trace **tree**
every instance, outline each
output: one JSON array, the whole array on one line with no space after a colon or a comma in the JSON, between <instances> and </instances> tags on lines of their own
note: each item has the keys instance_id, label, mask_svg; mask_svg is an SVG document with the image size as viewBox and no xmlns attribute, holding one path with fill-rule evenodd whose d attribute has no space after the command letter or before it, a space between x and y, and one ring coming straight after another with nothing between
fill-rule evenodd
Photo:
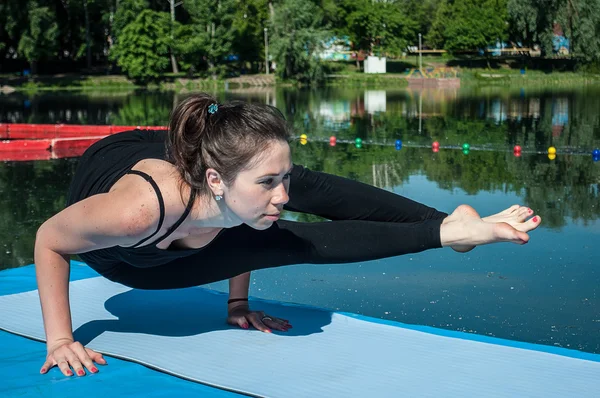
<instances>
[{"instance_id":1,"label":"tree","mask_svg":"<svg viewBox=\"0 0 600 398\"><path fill-rule=\"evenodd\" d=\"M379 53L381 54L398 55L405 50L406 46L416 38L419 30L419 22L413 15L408 16L405 11L407 7L407 1L403 0L395 1L380 1L374 2L370 0L342 0L339 6L345 22L345 28L341 31L349 37L355 50L371 54Z\"/></svg>"},{"instance_id":2,"label":"tree","mask_svg":"<svg viewBox=\"0 0 600 398\"><path fill-rule=\"evenodd\" d=\"M541 0L537 1L529 0L508 0L507 9L511 31L511 36L529 46L539 43L545 56L551 55L553 51L554 25L558 24L562 29L565 36L570 39L570 54L575 57L587 63L600 61L600 0Z\"/></svg>"},{"instance_id":3,"label":"tree","mask_svg":"<svg viewBox=\"0 0 600 398\"><path fill-rule=\"evenodd\" d=\"M131 22L123 28L117 38L117 43L112 47L111 56L126 73L131 78L142 83L146 83L157 78L167 70L169 64L170 26L171 22L169 13L144 10Z\"/></svg>"},{"instance_id":4,"label":"tree","mask_svg":"<svg viewBox=\"0 0 600 398\"><path fill-rule=\"evenodd\" d=\"M414 31L413 37L408 37L409 41L415 43L418 39L418 33L425 35L430 31L437 11L441 4L446 2L443 0L401 0L399 4L403 12L408 18L408 20L414 23L412 27Z\"/></svg>"},{"instance_id":5,"label":"tree","mask_svg":"<svg viewBox=\"0 0 600 398\"><path fill-rule=\"evenodd\" d=\"M246 0L237 8L233 22L234 31L233 52L238 55L241 63L247 62L258 63L262 63L266 61L264 58L264 28L270 27L270 16L268 0ZM264 66L259 70L264 71Z\"/></svg>"},{"instance_id":6,"label":"tree","mask_svg":"<svg viewBox=\"0 0 600 398\"><path fill-rule=\"evenodd\" d=\"M277 64L277 72L281 78L314 83L321 81L324 77L322 65L317 56L322 50L325 39L330 36L330 32L322 25L323 15L320 9L313 2L301 0L285 0L275 7L272 29L272 51Z\"/></svg>"},{"instance_id":7,"label":"tree","mask_svg":"<svg viewBox=\"0 0 600 398\"><path fill-rule=\"evenodd\" d=\"M507 16L506 0L456 0L451 7L450 17L444 33L445 37L445 49L454 52L460 50L468 50L485 49L488 45L499 41L503 41L507 38L506 25Z\"/></svg>"},{"instance_id":8,"label":"tree","mask_svg":"<svg viewBox=\"0 0 600 398\"><path fill-rule=\"evenodd\" d=\"M30 1L28 4L28 24L18 44L18 51L23 54L31 66L31 70L33 74L37 73L37 63L44 58L54 56L59 45L57 41L59 30L54 11L46 7L40 7L36 1Z\"/></svg>"},{"instance_id":9,"label":"tree","mask_svg":"<svg viewBox=\"0 0 600 398\"><path fill-rule=\"evenodd\" d=\"M567 27L567 34L570 39L570 46L571 54L587 63L596 62L600 62L600 0L568 0L565 5L565 12L560 13L564 19L559 19L563 25Z\"/></svg>"},{"instance_id":10,"label":"tree","mask_svg":"<svg viewBox=\"0 0 600 398\"><path fill-rule=\"evenodd\" d=\"M425 37L426 42L431 46L435 48L445 48L446 36L445 30L449 23L452 16L451 13L451 6L447 0L441 0L435 12L433 20L430 29Z\"/></svg>"},{"instance_id":11,"label":"tree","mask_svg":"<svg viewBox=\"0 0 600 398\"><path fill-rule=\"evenodd\" d=\"M536 44L540 45L544 55L548 55L552 54L553 25L558 14L559 0L507 0L507 15L509 23L509 30L511 38L515 41L520 42L525 46L531 48Z\"/></svg>"},{"instance_id":12,"label":"tree","mask_svg":"<svg viewBox=\"0 0 600 398\"><path fill-rule=\"evenodd\" d=\"M188 68L197 65L202 62L206 64L213 79L226 74L226 67L225 63L228 56L232 55L233 45L235 38L234 16L237 9L237 2L233 0L189 0L184 3L184 7L191 17L191 24L184 26L178 30L178 51L183 57Z\"/></svg>"}]
</instances>

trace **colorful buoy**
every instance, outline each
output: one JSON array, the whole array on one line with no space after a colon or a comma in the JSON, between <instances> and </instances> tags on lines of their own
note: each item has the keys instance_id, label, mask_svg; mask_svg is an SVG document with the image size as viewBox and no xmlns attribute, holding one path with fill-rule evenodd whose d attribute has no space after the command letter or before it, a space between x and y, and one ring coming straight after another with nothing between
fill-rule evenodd
<instances>
[{"instance_id":1,"label":"colorful buoy","mask_svg":"<svg viewBox=\"0 0 600 398\"><path fill-rule=\"evenodd\" d=\"M468 155L470 152L471 151L467 148L464 148L463 146L463 151L462 151L464 155Z\"/></svg>"},{"instance_id":2,"label":"colorful buoy","mask_svg":"<svg viewBox=\"0 0 600 398\"><path fill-rule=\"evenodd\" d=\"M592 152L592 156L595 157L600 157L600 149L594 149Z\"/></svg>"},{"instance_id":3,"label":"colorful buoy","mask_svg":"<svg viewBox=\"0 0 600 398\"><path fill-rule=\"evenodd\" d=\"M356 148L361 148L362 146L362 142L363 142L361 138L357 137L355 140L355 144Z\"/></svg>"},{"instance_id":4,"label":"colorful buoy","mask_svg":"<svg viewBox=\"0 0 600 398\"><path fill-rule=\"evenodd\" d=\"M337 142L337 138L335 136L331 136L329 140L329 145L333 147L334 146L335 146Z\"/></svg>"},{"instance_id":5,"label":"colorful buoy","mask_svg":"<svg viewBox=\"0 0 600 398\"><path fill-rule=\"evenodd\" d=\"M556 154L554 153L550 153L549 152L548 157L551 160L555 160L556 158Z\"/></svg>"},{"instance_id":6,"label":"colorful buoy","mask_svg":"<svg viewBox=\"0 0 600 398\"><path fill-rule=\"evenodd\" d=\"M306 145L308 141L306 140L308 139L302 139L301 137L300 142L301 145Z\"/></svg>"},{"instance_id":7,"label":"colorful buoy","mask_svg":"<svg viewBox=\"0 0 600 398\"><path fill-rule=\"evenodd\" d=\"M395 148L396 150L400 150L402 147L402 142L399 138L398 140L396 140L395 144Z\"/></svg>"},{"instance_id":8,"label":"colorful buoy","mask_svg":"<svg viewBox=\"0 0 600 398\"><path fill-rule=\"evenodd\" d=\"M301 134L300 137L301 140L307 140L307 138L308 138L306 134Z\"/></svg>"},{"instance_id":9,"label":"colorful buoy","mask_svg":"<svg viewBox=\"0 0 600 398\"><path fill-rule=\"evenodd\" d=\"M432 151L435 153L438 153L439 151L439 147L432 147Z\"/></svg>"},{"instance_id":10,"label":"colorful buoy","mask_svg":"<svg viewBox=\"0 0 600 398\"><path fill-rule=\"evenodd\" d=\"M439 150L440 145L439 142L435 141L432 144L432 149L437 149ZM436 152L437 152L437 151L433 151Z\"/></svg>"},{"instance_id":11,"label":"colorful buoy","mask_svg":"<svg viewBox=\"0 0 600 398\"><path fill-rule=\"evenodd\" d=\"M470 145L468 143L464 143L462 146L463 150L469 151L470 149Z\"/></svg>"},{"instance_id":12,"label":"colorful buoy","mask_svg":"<svg viewBox=\"0 0 600 398\"><path fill-rule=\"evenodd\" d=\"M515 157L520 157L521 155L521 150L522 150L521 146L517 145L515 145L513 149L513 153Z\"/></svg>"},{"instance_id":13,"label":"colorful buoy","mask_svg":"<svg viewBox=\"0 0 600 398\"><path fill-rule=\"evenodd\" d=\"M552 146L548 148L548 154L554 154L555 156L556 152L557 152L555 147Z\"/></svg>"}]
</instances>

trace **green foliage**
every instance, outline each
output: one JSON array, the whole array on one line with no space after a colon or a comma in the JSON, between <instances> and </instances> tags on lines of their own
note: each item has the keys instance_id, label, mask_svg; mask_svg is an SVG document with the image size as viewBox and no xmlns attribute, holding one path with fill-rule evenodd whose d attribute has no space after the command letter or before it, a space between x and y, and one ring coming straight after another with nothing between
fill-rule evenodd
<instances>
[{"instance_id":1,"label":"green foliage","mask_svg":"<svg viewBox=\"0 0 600 398\"><path fill-rule=\"evenodd\" d=\"M122 29L116 44L112 49L111 56L129 77L140 82L147 82L157 78L168 70L169 62L168 58L170 39L170 17L168 13L144 10L131 22Z\"/></svg>"},{"instance_id":2,"label":"green foliage","mask_svg":"<svg viewBox=\"0 0 600 398\"><path fill-rule=\"evenodd\" d=\"M232 45L232 52L239 55L240 62L264 62L264 28L269 28L269 17L268 0L249 0L241 2L242 4L236 8L232 24L235 36Z\"/></svg>"},{"instance_id":3,"label":"green foliage","mask_svg":"<svg viewBox=\"0 0 600 398\"><path fill-rule=\"evenodd\" d=\"M566 16L567 20L565 26L569 27L571 43L571 50L575 56L581 58L587 63L600 62L600 0L580 0L578 1L571 1L567 3Z\"/></svg>"},{"instance_id":4,"label":"green foliage","mask_svg":"<svg viewBox=\"0 0 600 398\"><path fill-rule=\"evenodd\" d=\"M167 42L176 62L191 77L211 75L214 79L235 76L241 73L263 72L265 63L265 28L268 29L270 55L280 77L306 83L319 81L325 74L316 57L323 43L334 37L348 36L354 51L393 58L402 56L409 46L417 46L419 33L423 35L425 45L437 49L446 48L455 54L462 51L477 51L499 40L522 43L526 47L541 45L543 56L552 57L555 24L561 28L571 45L570 57L576 60L579 68L590 70L600 63L600 0L309 0L187 0L177 3L173 24L170 20L170 7L168 0L88 0L82 1L28 0L3 0L0 5L0 60L6 60L11 73L20 68L23 61L29 61L33 68L43 59L44 72L56 71L57 67L87 58L91 66L104 68L109 73L115 65L113 61L125 62L122 67L129 76L140 76L138 82L148 81L167 69L163 67L163 43ZM158 18L155 28L135 21L146 11L169 16ZM134 38L133 42L119 43L122 38ZM125 56L127 49L135 50L130 58Z\"/></svg>"},{"instance_id":5,"label":"green foliage","mask_svg":"<svg viewBox=\"0 0 600 398\"><path fill-rule=\"evenodd\" d=\"M407 8L414 10L422 10L424 6L415 4L405 4L405 1L378 2L374 3L370 0L340 0L340 11L343 16L345 27L339 31L348 36L352 42L355 50L376 54L398 56L403 52L408 44L413 43L417 35L421 21L414 16L406 13Z\"/></svg>"},{"instance_id":6,"label":"green foliage","mask_svg":"<svg viewBox=\"0 0 600 398\"><path fill-rule=\"evenodd\" d=\"M430 29L426 36L426 41L432 48L445 48L446 37L445 30L449 24L452 17L451 12L451 6L449 5L447 0L441 0L435 12L433 21Z\"/></svg>"},{"instance_id":7,"label":"green foliage","mask_svg":"<svg viewBox=\"0 0 600 398\"><path fill-rule=\"evenodd\" d=\"M112 33L115 37L119 36L124 28L129 24L135 21L138 16L145 10L147 10L149 5L147 0L120 0L114 14L114 20L112 28Z\"/></svg>"},{"instance_id":8,"label":"green foliage","mask_svg":"<svg viewBox=\"0 0 600 398\"><path fill-rule=\"evenodd\" d=\"M548 55L552 54L552 40L553 32L552 28L558 14L558 9L560 0L507 0L507 12L510 34L514 41L519 41L529 47L539 44L542 49L543 53Z\"/></svg>"},{"instance_id":9,"label":"green foliage","mask_svg":"<svg viewBox=\"0 0 600 398\"><path fill-rule=\"evenodd\" d=\"M189 0L184 3L184 7L191 17L191 24L178 29L176 51L182 56L184 68L192 71L202 65L206 65L214 79L227 73L227 66L225 62L226 57L232 53L235 36L234 18L236 10L236 0L221 0L217 1L207 0Z\"/></svg>"},{"instance_id":10,"label":"green foliage","mask_svg":"<svg viewBox=\"0 0 600 398\"><path fill-rule=\"evenodd\" d=\"M322 49L323 42L330 34L328 30L322 26L323 16L321 10L312 2L301 0L283 0L275 9L275 17L273 21L273 33L271 37L272 42L271 49L277 64L277 71L280 77L305 82L320 82L324 77L322 64L316 56Z\"/></svg>"},{"instance_id":11,"label":"green foliage","mask_svg":"<svg viewBox=\"0 0 600 398\"><path fill-rule=\"evenodd\" d=\"M57 48L58 26L54 12L47 7L40 7L33 1L28 4L28 24L18 44L18 51L24 55L25 59L30 62L36 62L44 58L54 55Z\"/></svg>"},{"instance_id":12,"label":"green foliage","mask_svg":"<svg viewBox=\"0 0 600 398\"><path fill-rule=\"evenodd\" d=\"M442 34L445 49L454 52L462 50L469 50L482 49L495 42L505 40L507 36L506 29L506 4L505 0L456 0L451 5L447 14L443 12L438 15L445 20L437 24L438 29L444 22L445 28Z\"/></svg>"},{"instance_id":13,"label":"green foliage","mask_svg":"<svg viewBox=\"0 0 600 398\"><path fill-rule=\"evenodd\" d=\"M540 44L544 54L551 56L552 52L553 29L555 23L561 27L564 35L570 39L571 54L588 64L600 61L600 0L572 0L568 1L554 0L507 0L507 8L512 37L530 46L536 43Z\"/></svg>"}]
</instances>

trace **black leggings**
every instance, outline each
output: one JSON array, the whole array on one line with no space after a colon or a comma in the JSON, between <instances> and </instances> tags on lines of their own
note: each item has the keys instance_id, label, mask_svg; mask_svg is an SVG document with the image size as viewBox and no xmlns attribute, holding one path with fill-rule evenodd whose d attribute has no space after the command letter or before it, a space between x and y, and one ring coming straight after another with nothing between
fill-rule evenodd
<instances>
[{"instance_id":1,"label":"black leggings","mask_svg":"<svg viewBox=\"0 0 600 398\"><path fill-rule=\"evenodd\" d=\"M133 288L146 289L166 289L190 287L231 278L246 272L261 269L303 263L323 264L328 263L348 263L379 259L441 247L440 236L440 225L447 214L382 189L344 178L309 170L297 164L292 171L290 183L290 200L284 209L318 215L333 221L309 223L280 220L267 230L259 231L244 225L226 230L205 248L195 254L156 267L138 268L124 263L114 268L105 277Z\"/></svg>"}]
</instances>

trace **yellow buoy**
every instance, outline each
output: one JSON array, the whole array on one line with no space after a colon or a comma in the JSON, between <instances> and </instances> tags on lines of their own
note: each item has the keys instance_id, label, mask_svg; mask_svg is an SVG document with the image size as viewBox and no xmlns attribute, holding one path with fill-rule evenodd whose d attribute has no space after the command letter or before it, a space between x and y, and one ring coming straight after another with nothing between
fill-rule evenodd
<instances>
[{"instance_id":1,"label":"yellow buoy","mask_svg":"<svg viewBox=\"0 0 600 398\"><path fill-rule=\"evenodd\" d=\"M550 160L554 160L556 158L556 154L552 153L550 153L549 152L548 157Z\"/></svg>"},{"instance_id":2,"label":"yellow buoy","mask_svg":"<svg viewBox=\"0 0 600 398\"><path fill-rule=\"evenodd\" d=\"M307 139L303 138L300 139L300 144L302 145L306 145L307 143Z\"/></svg>"},{"instance_id":3,"label":"yellow buoy","mask_svg":"<svg viewBox=\"0 0 600 398\"><path fill-rule=\"evenodd\" d=\"M556 148L554 147L549 147L548 150L548 154L556 154Z\"/></svg>"},{"instance_id":4,"label":"yellow buoy","mask_svg":"<svg viewBox=\"0 0 600 398\"><path fill-rule=\"evenodd\" d=\"M303 140L307 140L307 138L308 138L306 134L301 134L300 139Z\"/></svg>"}]
</instances>

